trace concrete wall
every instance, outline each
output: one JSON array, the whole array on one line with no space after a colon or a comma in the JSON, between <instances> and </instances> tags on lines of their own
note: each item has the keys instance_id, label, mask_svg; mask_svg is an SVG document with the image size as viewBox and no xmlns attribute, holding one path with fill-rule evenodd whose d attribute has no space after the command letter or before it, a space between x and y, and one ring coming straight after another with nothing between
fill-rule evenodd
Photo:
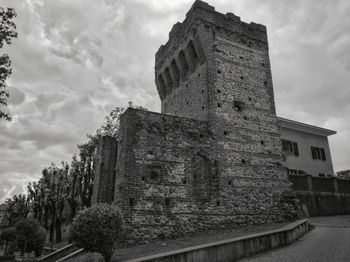
<instances>
[{"instance_id":1,"label":"concrete wall","mask_svg":"<svg viewBox=\"0 0 350 262\"><path fill-rule=\"evenodd\" d=\"M350 180L331 178L323 178L308 176L291 175L289 177L297 196L302 203L304 212L306 216L332 215L345 214L350 214Z\"/></svg>"},{"instance_id":2,"label":"concrete wall","mask_svg":"<svg viewBox=\"0 0 350 262\"><path fill-rule=\"evenodd\" d=\"M161 254L124 261L125 262L157 261L170 262L182 262L186 261L197 262L227 262L236 261L242 258L246 257L290 244L294 242L301 237L311 229L311 227L307 220L300 220L281 229L257 234L208 244L169 252Z\"/></svg>"},{"instance_id":3,"label":"concrete wall","mask_svg":"<svg viewBox=\"0 0 350 262\"><path fill-rule=\"evenodd\" d=\"M310 175L317 176L321 173L326 175L334 175L334 173L331 156L328 140L328 136L322 136L310 133L303 132L282 127L279 131L281 135L281 139L286 139L295 142L297 142L299 151L299 156L296 156L292 153L286 153L286 158L285 165L288 169L301 170ZM315 147L324 148L326 157L326 160L313 159L311 152L311 146Z\"/></svg>"},{"instance_id":4,"label":"concrete wall","mask_svg":"<svg viewBox=\"0 0 350 262\"><path fill-rule=\"evenodd\" d=\"M350 214L350 193L340 193L320 192L300 191L296 191L297 196L301 201L304 206L303 208L306 216L322 216L331 215Z\"/></svg>"}]
</instances>

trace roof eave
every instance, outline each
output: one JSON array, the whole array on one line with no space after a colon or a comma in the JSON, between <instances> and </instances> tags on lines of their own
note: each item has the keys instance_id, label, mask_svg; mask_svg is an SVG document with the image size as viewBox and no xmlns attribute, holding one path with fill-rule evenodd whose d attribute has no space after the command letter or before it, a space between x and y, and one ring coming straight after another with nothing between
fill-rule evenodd
<instances>
[{"instance_id":1,"label":"roof eave","mask_svg":"<svg viewBox=\"0 0 350 262\"><path fill-rule=\"evenodd\" d=\"M303 123L288 119L280 117L277 117L278 122L278 126L282 128L286 128L296 130L303 132L310 133L317 135L324 136L328 136L333 135L337 133L336 131L319 127Z\"/></svg>"}]
</instances>

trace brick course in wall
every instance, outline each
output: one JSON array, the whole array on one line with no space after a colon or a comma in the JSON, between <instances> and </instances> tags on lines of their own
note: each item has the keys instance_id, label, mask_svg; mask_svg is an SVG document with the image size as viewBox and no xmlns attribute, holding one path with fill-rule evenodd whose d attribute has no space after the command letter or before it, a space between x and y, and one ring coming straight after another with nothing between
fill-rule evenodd
<instances>
[{"instance_id":1,"label":"brick course in wall","mask_svg":"<svg viewBox=\"0 0 350 262\"><path fill-rule=\"evenodd\" d=\"M169 35L169 41L159 49L156 55L155 76L162 107L162 114L129 108L121 117L114 192L114 203L120 206L123 213L125 239L136 241L185 235L191 232L197 232L269 222L283 218L276 199L285 191L290 189L286 169L282 167L283 156L277 126L266 30L265 26L252 23L245 23L232 13L222 14L204 2L196 1L188 13L184 22L175 24Z\"/></svg>"}]
</instances>

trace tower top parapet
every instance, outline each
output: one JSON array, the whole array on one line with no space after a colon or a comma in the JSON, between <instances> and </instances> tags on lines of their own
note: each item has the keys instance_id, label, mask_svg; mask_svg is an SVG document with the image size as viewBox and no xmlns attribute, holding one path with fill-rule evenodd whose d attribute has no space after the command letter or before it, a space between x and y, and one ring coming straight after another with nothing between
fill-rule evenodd
<instances>
[{"instance_id":1,"label":"tower top parapet","mask_svg":"<svg viewBox=\"0 0 350 262\"><path fill-rule=\"evenodd\" d=\"M224 14L216 11L214 7L205 2L200 0L196 0L189 11L187 12L185 20L182 23L178 22L174 25L169 33L169 40L163 45L159 49L156 54L156 61L160 61L162 57L166 54L177 41L185 36L193 27L193 25L197 25L199 21L208 25L211 25L229 31L233 32L237 32L255 40L267 43L266 31L266 27L264 25L255 23L254 22L248 23L241 21L241 18L230 12Z\"/></svg>"}]
</instances>

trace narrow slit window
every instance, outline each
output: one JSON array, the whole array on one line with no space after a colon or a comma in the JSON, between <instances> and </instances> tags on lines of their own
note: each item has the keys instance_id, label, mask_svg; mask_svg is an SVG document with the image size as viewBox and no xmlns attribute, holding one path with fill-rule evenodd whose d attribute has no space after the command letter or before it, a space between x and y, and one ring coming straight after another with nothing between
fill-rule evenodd
<instances>
[{"instance_id":1,"label":"narrow slit window","mask_svg":"<svg viewBox=\"0 0 350 262\"><path fill-rule=\"evenodd\" d=\"M234 110L238 112L242 112L243 110L243 103L239 101L234 101Z\"/></svg>"},{"instance_id":2,"label":"narrow slit window","mask_svg":"<svg viewBox=\"0 0 350 262\"><path fill-rule=\"evenodd\" d=\"M176 63L175 58L171 63L170 68L171 66L171 70L173 74L177 85L178 85L180 77L180 73Z\"/></svg>"},{"instance_id":3,"label":"narrow slit window","mask_svg":"<svg viewBox=\"0 0 350 262\"><path fill-rule=\"evenodd\" d=\"M189 70L189 66L184 53L183 51L180 51L179 55L179 59L180 65L182 69L181 71L182 71L184 75L183 77L185 77Z\"/></svg>"}]
</instances>

